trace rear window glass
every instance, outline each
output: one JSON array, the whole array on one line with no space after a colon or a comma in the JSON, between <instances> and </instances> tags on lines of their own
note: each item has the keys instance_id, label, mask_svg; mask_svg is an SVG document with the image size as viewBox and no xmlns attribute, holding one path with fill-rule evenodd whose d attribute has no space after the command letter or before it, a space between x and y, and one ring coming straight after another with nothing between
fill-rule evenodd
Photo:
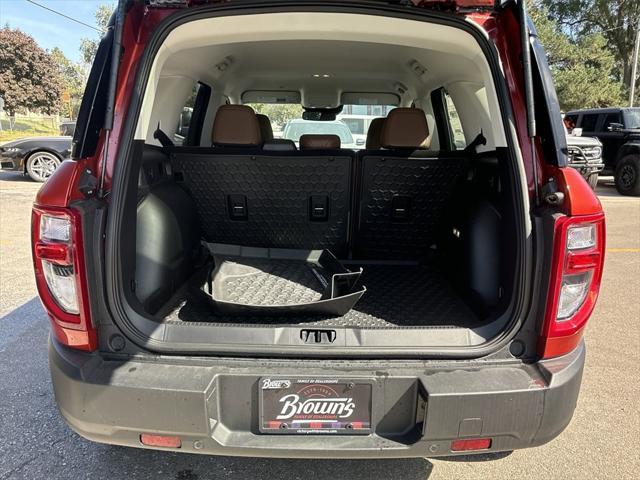
<instances>
[{"instance_id":1,"label":"rear window glass","mask_svg":"<svg viewBox=\"0 0 640 480\"><path fill-rule=\"evenodd\" d=\"M456 150L463 150L466 146L466 140L460 119L454 103L448 92L444 96L446 104L446 112L451 129L452 139Z\"/></svg>"},{"instance_id":2,"label":"rear window glass","mask_svg":"<svg viewBox=\"0 0 640 480\"><path fill-rule=\"evenodd\" d=\"M247 105L253 108L257 114L266 115L270 120L275 138L283 138L283 131L286 125L292 120L302 118L303 109L300 104L282 104L260 103L248 103Z\"/></svg>"},{"instance_id":3,"label":"rear window glass","mask_svg":"<svg viewBox=\"0 0 640 480\"><path fill-rule=\"evenodd\" d=\"M352 134L357 134L362 135L366 134L365 127L365 119L361 118L352 118L346 117L341 119L348 127Z\"/></svg>"},{"instance_id":4,"label":"rear window glass","mask_svg":"<svg viewBox=\"0 0 640 480\"><path fill-rule=\"evenodd\" d=\"M356 148L356 144L348 125L343 121L338 120L334 121L311 121L303 120L302 116L304 109L300 104L280 104L258 103L248 103L247 105L253 108L259 114L267 115L273 127L274 138L283 138L291 140L298 143L301 135L308 134L330 134L339 135L343 148Z\"/></svg>"},{"instance_id":5,"label":"rear window glass","mask_svg":"<svg viewBox=\"0 0 640 480\"><path fill-rule=\"evenodd\" d=\"M625 128L630 129L640 129L640 109L635 109L633 110L629 110L625 111Z\"/></svg>"},{"instance_id":6,"label":"rear window glass","mask_svg":"<svg viewBox=\"0 0 640 480\"><path fill-rule=\"evenodd\" d=\"M348 148L353 148L353 137L347 125L341 121L308 121L295 119L285 126L283 134L283 138L289 139L298 142L300 137L305 134L331 134L339 136L343 147Z\"/></svg>"}]
</instances>

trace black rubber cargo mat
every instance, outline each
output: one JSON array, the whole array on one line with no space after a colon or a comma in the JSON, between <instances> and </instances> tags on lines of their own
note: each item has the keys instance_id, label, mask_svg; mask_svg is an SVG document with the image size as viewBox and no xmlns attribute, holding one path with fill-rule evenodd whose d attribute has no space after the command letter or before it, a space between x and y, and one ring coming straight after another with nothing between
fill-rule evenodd
<instances>
[{"instance_id":1,"label":"black rubber cargo mat","mask_svg":"<svg viewBox=\"0 0 640 480\"><path fill-rule=\"evenodd\" d=\"M363 271L360 282L367 287L367 291L353 308L344 315L336 317L329 316L323 317L306 315L292 316L248 316L241 317L216 313L212 311L207 296L200 288L206 279L207 271L201 271L192 278L190 286L186 286L174 299L173 305L167 305L165 321L188 322L206 322L218 324L231 324L249 326L277 326L287 325L333 327L392 329L397 328L441 328L452 327L469 328L478 327L482 322L448 283L442 274L427 267L416 265L363 265ZM352 271L355 266L347 265Z\"/></svg>"},{"instance_id":2,"label":"black rubber cargo mat","mask_svg":"<svg viewBox=\"0 0 640 480\"><path fill-rule=\"evenodd\" d=\"M328 250L298 250L248 247L231 245L209 244L209 249L213 255L214 265L204 288L216 312L233 315L343 315L351 309L365 292L365 287L356 286L361 270L349 271Z\"/></svg>"}]
</instances>

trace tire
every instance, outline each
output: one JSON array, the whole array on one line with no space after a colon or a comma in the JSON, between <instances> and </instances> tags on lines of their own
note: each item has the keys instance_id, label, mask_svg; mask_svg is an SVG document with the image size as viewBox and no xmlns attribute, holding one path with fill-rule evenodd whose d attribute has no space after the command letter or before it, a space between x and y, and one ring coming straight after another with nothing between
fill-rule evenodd
<instances>
[{"instance_id":1,"label":"tire","mask_svg":"<svg viewBox=\"0 0 640 480\"><path fill-rule=\"evenodd\" d=\"M621 195L636 196L640 196L640 155L636 154L631 154L623 157L616 166L615 173L615 185L617 190Z\"/></svg>"},{"instance_id":2,"label":"tire","mask_svg":"<svg viewBox=\"0 0 640 480\"><path fill-rule=\"evenodd\" d=\"M591 174L587 177L587 181L590 187L595 191L598 184L599 173L594 173L592 174Z\"/></svg>"},{"instance_id":3,"label":"tire","mask_svg":"<svg viewBox=\"0 0 640 480\"><path fill-rule=\"evenodd\" d=\"M26 172L31 179L41 183L46 181L53 173L61 163L60 159L55 155L49 152L43 151L38 151L33 153L27 158L26 165Z\"/></svg>"}]
</instances>

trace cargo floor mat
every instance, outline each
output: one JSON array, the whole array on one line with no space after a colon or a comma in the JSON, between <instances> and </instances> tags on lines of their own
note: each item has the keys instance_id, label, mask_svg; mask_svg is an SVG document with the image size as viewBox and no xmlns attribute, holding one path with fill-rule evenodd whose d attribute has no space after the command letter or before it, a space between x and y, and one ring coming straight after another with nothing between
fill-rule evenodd
<instances>
[{"instance_id":1,"label":"cargo floor mat","mask_svg":"<svg viewBox=\"0 0 640 480\"><path fill-rule=\"evenodd\" d=\"M258 315L325 315L340 316L346 314L357 302L366 290L360 286L356 287L361 271L360 267L350 272L328 250L308 250L261 248L216 244L208 244L213 257L213 267L204 289L210 300L212 309L219 314L229 314L244 317Z\"/></svg>"},{"instance_id":2,"label":"cargo floor mat","mask_svg":"<svg viewBox=\"0 0 640 480\"><path fill-rule=\"evenodd\" d=\"M212 311L209 298L201 288L207 277L207 271L198 272L191 280L174 298L160 316L169 321L243 325L249 327L282 325L360 328L410 328L449 327L472 328L479 326L480 320L464 302L441 274L427 267L415 265L357 265L347 265L350 270L363 267L360 283L368 289L354 307L344 315L336 316L299 315L295 316L242 316L221 314ZM305 282L312 280L305 273L296 287L297 294L305 298L317 298L318 291L306 286ZM260 287L261 294L272 295L279 293L279 289L270 287L265 289ZM279 280L282 285L287 288L287 283Z\"/></svg>"}]
</instances>

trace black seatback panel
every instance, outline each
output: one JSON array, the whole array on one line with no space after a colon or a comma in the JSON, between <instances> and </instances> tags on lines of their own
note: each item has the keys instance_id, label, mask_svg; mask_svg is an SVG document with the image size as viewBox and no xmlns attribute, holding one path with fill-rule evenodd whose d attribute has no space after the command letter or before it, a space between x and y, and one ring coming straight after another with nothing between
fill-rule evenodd
<instances>
[{"instance_id":1,"label":"black seatback panel","mask_svg":"<svg viewBox=\"0 0 640 480\"><path fill-rule=\"evenodd\" d=\"M418 260L426 258L431 247L436 243L446 207L450 201L455 185L461 178L465 170L466 163L464 159L448 156L435 158L386 156L380 153L374 154L365 154L360 157L360 196L358 224L355 229L354 248L354 257L362 259L407 260Z\"/></svg>"},{"instance_id":2,"label":"black seatback panel","mask_svg":"<svg viewBox=\"0 0 640 480\"><path fill-rule=\"evenodd\" d=\"M265 155L219 154L184 152L172 152L171 159L175 177L194 198L205 241L261 247L307 249L329 249L339 256L346 252L349 239L351 156L303 155Z\"/></svg>"}]
</instances>

